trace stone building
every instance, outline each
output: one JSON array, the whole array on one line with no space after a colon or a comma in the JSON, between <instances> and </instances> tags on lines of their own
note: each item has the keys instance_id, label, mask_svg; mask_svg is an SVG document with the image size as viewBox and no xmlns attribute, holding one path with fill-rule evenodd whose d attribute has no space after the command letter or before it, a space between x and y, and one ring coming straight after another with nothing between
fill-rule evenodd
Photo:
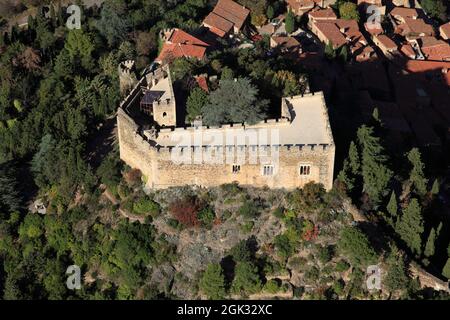
<instances>
[{"instance_id":1,"label":"stone building","mask_svg":"<svg viewBox=\"0 0 450 320\"><path fill-rule=\"evenodd\" d=\"M142 78L132 91L120 105L117 116L120 153L120 158L130 166L141 170L148 188L157 189L185 185L215 186L236 181L241 184L263 187L294 189L312 181L322 183L326 189L332 188L335 148L324 98L321 92L299 96L282 98L280 117L276 119L269 119L250 125L246 123L223 125L219 127L206 127L197 122L188 128L176 126L176 109L169 69L165 66Z\"/></svg>"}]
</instances>

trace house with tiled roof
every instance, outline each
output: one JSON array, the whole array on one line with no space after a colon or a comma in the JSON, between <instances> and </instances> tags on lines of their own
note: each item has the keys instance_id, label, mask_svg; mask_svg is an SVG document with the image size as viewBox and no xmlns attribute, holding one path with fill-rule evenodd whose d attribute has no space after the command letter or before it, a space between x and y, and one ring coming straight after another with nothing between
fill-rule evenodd
<instances>
[{"instance_id":1,"label":"house with tiled roof","mask_svg":"<svg viewBox=\"0 0 450 320\"><path fill-rule=\"evenodd\" d=\"M374 44L382 51L385 56L389 59L393 58L399 53L397 44L391 39L386 35L380 34L382 35L377 35L372 37Z\"/></svg>"},{"instance_id":2,"label":"house with tiled roof","mask_svg":"<svg viewBox=\"0 0 450 320\"><path fill-rule=\"evenodd\" d=\"M301 46L300 42L293 37L285 36L272 36L270 39L270 47L278 50L282 53L301 53Z\"/></svg>"},{"instance_id":3,"label":"house with tiled roof","mask_svg":"<svg viewBox=\"0 0 450 320\"><path fill-rule=\"evenodd\" d=\"M450 22L444 23L446 24L441 25L439 29L440 35L443 39L448 40L450 39Z\"/></svg>"},{"instance_id":4,"label":"house with tiled roof","mask_svg":"<svg viewBox=\"0 0 450 320\"><path fill-rule=\"evenodd\" d=\"M396 7L390 11L390 14L392 18L394 18L397 23L398 24L405 23L407 18L413 19L417 19L418 17L418 12L416 9L412 8L398 7Z\"/></svg>"},{"instance_id":5,"label":"house with tiled roof","mask_svg":"<svg viewBox=\"0 0 450 320\"><path fill-rule=\"evenodd\" d=\"M204 59L206 52L209 45L201 40L197 38L178 28L173 28L175 29L166 30L161 33L161 37L164 42L163 46L160 53L155 61L161 64L171 63L174 59L183 57L188 58Z\"/></svg>"},{"instance_id":6,"label":"house with tiled roof","mask_svg":"<svg viewBox=\"0 0 450 320\"><path fill-rule=\"evenodd\" d=\"M394 32L407 38L407 40L412 39L416 39L420 37L429 36L434 36L435 34L432 25L427 24L423 19L405 18L403 23L400 24L395 28Z\"/></svg>"},{"instance_id":7,"label":"house with tiled roof","mask_svg":"<svg viewBox=\"0 0 450 320\"><path fill-rule=\"evenodd\" d=\"M204 20L202 25L208 28L212 33L221 38L222 38L232 33L237 34L241 31L249 16L250 10L239 4L231 0L219 0L213 10Z\"/></svg>"},{"instance_id":8,"label":"house with tiled roof","mask_svg":"<svg viewBox=\"0 0 450 320\"><path fill-rule=\"evenodd\" d=\"M424 56L427 60L450 61L450 46L447 42L438 39L434 37L423 37L417 40L421 50Z\"/></svg>"},{"instance_id":9,"label":"house with tiled roof","mask_svg":"<svg viewBox=\"0 0 450 320\"><path fill-rule=\"evenodd\" d=\"M327 8L325 9L320 9L314 10L309 12L308 15L309 20L308 23L310 27L315 23L321 21L335 20L337 17L332 8Z\"/></svg>"},{"instance_id":10,"label":"house with tiled roof","mask_svg":"<svg viewBox=\"0 0 450 320\"><path fill-rule=\"evenodd\" d=\"M416 53L410 43L405 43L400 46L400 52L404 54L407 57L411 59L416 59L417 54Z\"/></svg>"}]
</instances>

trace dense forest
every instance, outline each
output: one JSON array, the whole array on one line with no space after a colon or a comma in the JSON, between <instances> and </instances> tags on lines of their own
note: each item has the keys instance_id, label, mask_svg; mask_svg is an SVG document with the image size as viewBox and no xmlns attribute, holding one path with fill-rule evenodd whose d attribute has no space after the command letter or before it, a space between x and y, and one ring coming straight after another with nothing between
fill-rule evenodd
<instances>
[{"instance_id":1,"label":"dense forest","mask_svg":"<svg viewBox=\"0 0 450 320\"><path fill-rule=\"evenodd\" d=\"M446 293L420 288L418 281L409 276L408 266L412 260L441 279L450 278L449 212L438 196L442 182L438 171L428 172L419 150L413 147L404 155L384 147L385 131L375 112L371 122L338 134L337 138L348 137L348 154L335 166L339 169L334 189L326 193L321 185L311 184L291 192L252 189L232 184L209 190L188 187L145 193L142 187L144 176L120 162L116 144L100 152L95 144L105 132L121 100L117 67L122 60L135 60L139 72L151 63L161 46L159 31L174 26L194 34L214 4L207 0L111 0L98 7L83 8L81 30L70 30L65 26L68 15L63 6L38 7L36 16L28 16L28 28L6 28L10 13L19 13L23 8L0 6L1 23L6 31L0 37L0 294L3 299L99 299L218 298L265 296L313 299L449 298ZM209 53L205 62L178 58L170 66L176 86L185 96L188 122L200 114L213 124L233 115L227 108L227 90L241 90L247 93L248 104L260 103L255 119L277 111L280 97L303 93L307 88L308 73L301 66L281 56L267 56L268 38L263 38L250 49L223 48ZM283 1L243 1L237 1L252 9L251 23L260 24L284 10ZM366 266L379 263L386 271L382 292L369 292L364 286ZM190 75L202 73L217 75L220 81L209 95L191 83ZM80 291L66 288L66 268L71 265L81 266L84 282ZM30 212L30 204L37 198L45 200L46 215ZM356 206L367 218L366 223L355 223L350 212ZM329 111L337 120L353 110ZM193 250L205 242L210 244L208 254ZM229 241L225 248L217 245L222 232ZM182 265L190 255L199 261L187 267ZM27 6L43 4L38 0L24 2Z\"/></svg>"}]
</instances>

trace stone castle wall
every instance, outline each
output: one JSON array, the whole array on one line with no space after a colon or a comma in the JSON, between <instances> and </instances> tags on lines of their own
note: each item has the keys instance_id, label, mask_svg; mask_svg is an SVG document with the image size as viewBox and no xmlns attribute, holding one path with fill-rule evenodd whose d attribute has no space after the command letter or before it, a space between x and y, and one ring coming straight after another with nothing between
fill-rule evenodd
<instances>
[{"instance_id":1,"label":"stone castle wall","mask_svg":"<svg viewBox=\"0 0 450 320\"><path fill-rule=\"evenodd\" d=\"M262 157L257 163L252 164L245 160L240 166L240 173L232 173L233 162L212 164L208 163L195 163L199 156L192 148L187 154L193 159L187 164L179 164L172 160L174 149L166 147L152 146L152 142L147 140L138 132L139 128L123 109L119 108L117 119L118 125L120 152L120 158L133 168L140 169L146 178L146 183L149 188L159 189L173 186L188 185L214 186L235 181L243 185L250 185L260 187L267 186L273 188L284 188L291 189L302 186L310 181L321 182L327 189L331 189L332 185L335 148L334 144L328 145L278 146L273 149L262 147L256 151L262 154L267 153L268 159L266 163ZM256 147L238 147L231 149L223 148L219 151L214 148L203 149L203 154L209 152L217 157L221 151L223 159L226 159L226 153L231 152L236 155L237 149L244 150L247 161ZM274 152L274 176L262 176L262 165L271 163L271 152ZM299 171L300 165L311 165L311 173L307 176L300 176Z\"/></svg>"}]
</instances>

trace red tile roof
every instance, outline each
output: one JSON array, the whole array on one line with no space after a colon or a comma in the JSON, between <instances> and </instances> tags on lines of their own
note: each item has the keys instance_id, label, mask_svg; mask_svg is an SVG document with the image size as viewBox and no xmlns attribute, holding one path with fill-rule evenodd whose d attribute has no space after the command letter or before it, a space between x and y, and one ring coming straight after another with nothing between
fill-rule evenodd
<instances>
[{"instance_id":1,"label":"red tile roof","mask_svg":"<svg viewBox=\"0 0 450 320\"><path fill-rule=\"evenodd\" d=\"M221 37L230 31L233 26L237 29L240 30L248 17L250 12L247 8L231 0L219 0L212 12L206 17L203 23L208 27L210 27L211 31Z\"/></svg>"},{"instance_id":2,"label":"red tile roof","mask_svg":"<svg viewBox=\"0 0 450 320\"><path fill-rule=\"evenodd\" d=\"M411 73L428 73L432 72L433 73L442 75L445 82L450 87L450 62L427 61L419 60L408 60L406 64L406 70Z\"/></svg>"},{"instance_id":3,"label":"red tile roof","mask_svg":"<svg viewBox=\"0 0 450 320\"><path fill-rule=\"evenodd\" d=\"M278 45L276 46L281 46L288 49L293 48L300 46L300 44L295 38L291 37L278 36L274 36L270 38Z\"/></svg>"},{"instance_id":4,"label":"red tile roof","mask_svg":"<svg viewBox=\"0 0 450 320\"><path fill-rule=\"evenodd\" d=\"M395 43L395 42L385 35L377 35L379 36L375 36L375 37L378 41L384 47L388 50L393 50L397 48L397 46Z\"/></svg>"},{"instance_id":5,"label":"red tile roof","mask_svg":"<svg viewBox=\"0 0 450 320\"><path fill-rule=\"evenodd\" d=\"M156 60L160 62L170 62L174 59L183 57L203 59L204 58L208 44L193 36L179 29L173 29L165 42L161 51L159 55Z\"/></svg>"},{"instance_id":6,"label":"red tile roof","mask_svg":"<svg viewBox=\"0 0 450 320\"><path fill-rule=\"evenodd\" d=\"M400 51L408 57L410 58L414 58L416 55L416 54L411 45L406 43L407 44L404 44L400 47Z\"/></svg>"},{"instance_id":7,"label":"red tile roof","mask_svg":"<svg viewBox=\"0 0 450 320\"><path fill-rule=\"evenodd\" d=\"M416 18L418 17L418 13L416 9L412 8L399 7L395 7L390 13L393 17L398 19L399 18L403 19L408 18Z\"/></svg>"},{"instance_id":8,"label":"red tile roof","mask_svg":"<svg viewBox=\"0 0 450 320\"><path fill-rule=\"evenodd\" d=\"M332 45L336 48L348 43L352 46L356 46L358 42L364 45L368 44L366 40L359 30L358 24L355 20L351 20L335 19L337 20L321 21L315 22L316 27Z\"/></svg>"},{"instance_id":9,"label":"red tile roof","mask_svg":"<svg viewBox=\"0 0 450 320\"><path fill-rule=\"evenodd\" d=\"M420 47L421 45L421 50L425 56L429 60L435 60L450 61L450 45L446 42L442 40L439 40L434 37L424 37L419 39Z\"/></svg>"},{"instance_id":10,"label":"red tile roof","mask_svg":"<svg viewBox=\"0 0 450 320\"><path fill-rule=\"evenodd\" d=\"M325 8L327 9L322 9L311 11L308 15L310 19L317 20L326 20L337 19L337 17L333 10L330 8Z\"/></svg>"},{"instance_id":11,"label":"red tile roof","mask_svg":"<svg viewBox=\"0 0 450 320\"><path fill-rule=\"evenodd\" d=\"M209 88L208 86L207 79L206 77L201 75L202 76L196 76L195 79L200 88L204 90L205 92L209 92Z\"/></svg>"},{"instance_id":12,"label":"red tile roof","mask_svg":"<svg viewBox=\"0 0 450 320\"><path fill-rule=\"evenodd\" d=\"M423 35L428 36L434 36L434 30L432 26L428 24L423 20L422 19L418 19L406 18L405 23L399 24L394 32L399 33L404 36L419 36L423 34Z\"/></svg>"}]
</instances>

